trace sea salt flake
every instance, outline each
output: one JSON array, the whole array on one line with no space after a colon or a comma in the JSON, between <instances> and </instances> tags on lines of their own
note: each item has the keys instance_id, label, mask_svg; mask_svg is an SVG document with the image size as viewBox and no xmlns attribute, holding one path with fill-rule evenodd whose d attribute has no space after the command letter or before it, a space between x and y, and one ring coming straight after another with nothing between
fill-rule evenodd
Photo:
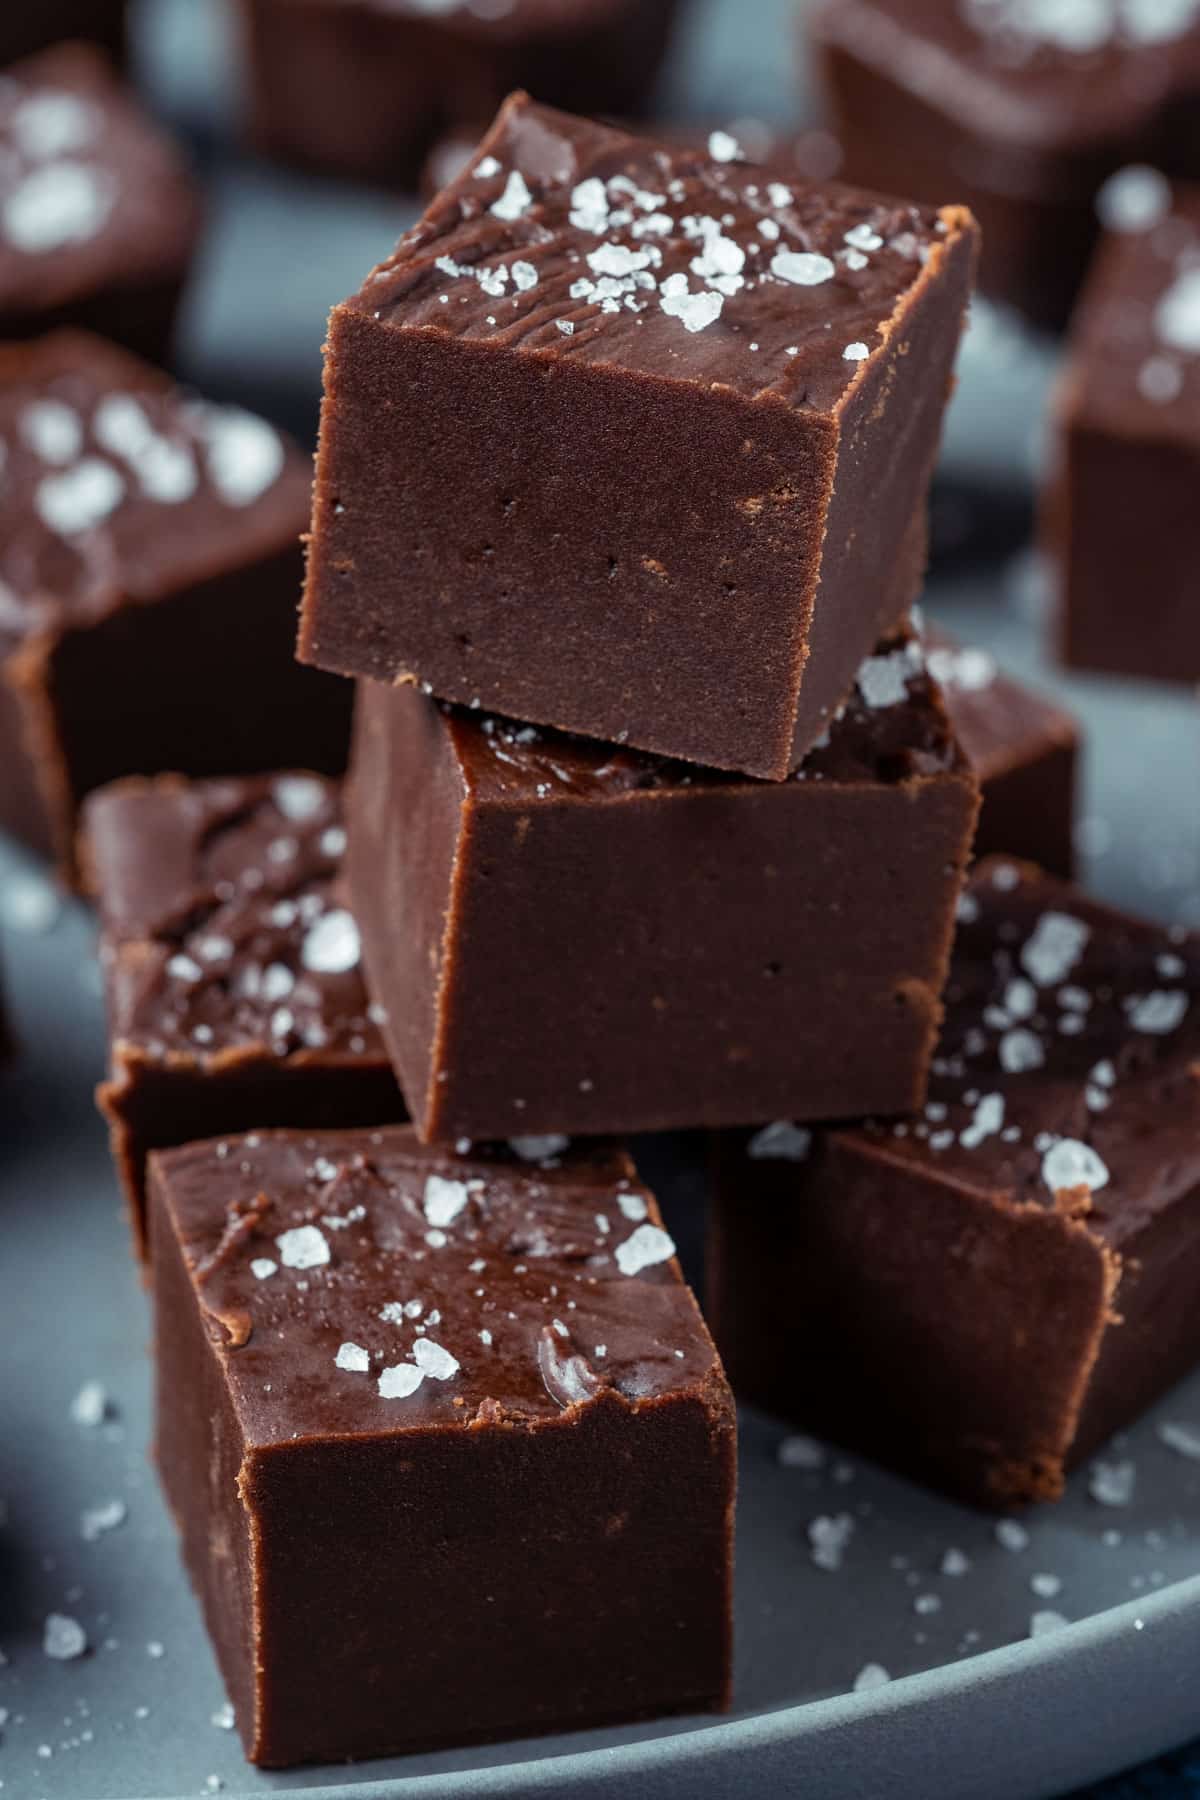
<instances>
[{"instance_id":1,"label":"sea salt flake","mask_svg":"<svg viewBox=\"0 0 1200 1800\"><path fill-rule=\"evenodd\" d=\"M520 1135L508 1140L510 1148L524 1161L540 1162L560 1155L570 1147L570 1138L562 1134Z\"/></svg>"},{"instance_id":2,"label":"sea salt flake","mask_svg":"<svg viewBox=\"0 0 1200 1800\"><path fill-rule=\"evenodd\" d=\"M921 652L915 643L883 656L868 656L860 666L856 679L858 690L863 702L873 710L883 709L902 703L906 697L909 677L921 667Z\"/></svg>"},{"instance_id":3,"label":"sea salt flake","mask_svg":"<svg viewBox=\"0 0 1200 1800\"><path fill-rule=\"evenodd\" d=\"M197 410L206 444L206 465L211 482L226 503L237 508L249 506L274 485L285 467L285 453L282 441L274 429L255 415L237 408L204 407Z\"/></svg>"},{"instance_id":4,"label":"sea salt flake","mask_svg":"<svg viewBox=\"0 0 1200 1800\"><path fill-rule=\"evenodd\" d=\"M1121 233L1139 233L1150 229L1169 214L1171 206L1171 192L1169 183L1160 171L1146 165L1129 165L1113 173L1100 187L1095 198L1096 213L1106 230Z\"/></svg>"},{"instance_id":5,"label":"sea salt flake","mask_svg":"<svg viewBox=\"0 0 1200 1800\"><path fill-rule=\"evenodd\" d=\"M1002 1548L1015 1553L1023 1551L1028 1548L1030 1537L1027 1528L1015 1519L1000 1519L994 1527L995 1538Z\"/></svg>"},{"instance_id":6,"label":"sea salt flake","mask_svg":"<svg viewBox=\"0 0 1200 1800\"><path fill-rule=\"evenodd\" d=\"M1041 987L1054 986L1063 982L1080 957L1090 937L1090 928L1076 917L1056 911L1046 911L1039 919L1033 931L1021 949L1020 961L1027 974Z\"/></svg>"},{"instance_id":7,"label":"sea salt flake","mask_svg":"<svg viewBox=\"0 0 1200 1800\"><path fill-rule=\"evenodd\" d=\"M1090 1146L1078 1140L1065 1138L1057 1141L1045 1152L1041 1167L1042 1181L1051 1193L1070 1191L1082 1186L1093 1192L1101 1190L1110 1180L1109 1170L1097 1152Z\"/></svg>"},{"instance_id":8,"label":"sea salt flake","mask_svg":"<svg viewBox=\"0 0 1200 1800\"><path fill-rule=\"evenodd\" d=\"M1136 1482L1136 1465L1130 1460L1124 1459L1114 1462L1098 1461L1093 1464L1089 1473L1088 1490L1091 1498L1101 1505L1116 1507L1129 1505L1132 1501Z\"/></svg>"},{"instance_id":9,"label":"sea salt flake","mask_svg":"<svg viewBox=\"0 0 1200 1800\"><path fill-rule=\"evenodd\" d=\"M106 1390L100 1382L89 1379L80 1389L70 1405L70 1415L74 1423L89 1428L99 1427L112 1411Z\"/></svg>"},{"instance_id":10,"label":"sea salt flake","mask_svg":"<svg viewBox=\"0 0 1200 1800\"><path fill-rule=\"evenodd\" d=\"M287 775L277 777L272 784L272 799L277 809L291 822L298 823L313 819L323 810L326 797L326 788L318 779L306 775Z\"/></svg>"},{"instance_id":11,"label":"sea salt flake","mask_svg":"<svg viewBox=\"0 0 1200 1800\"><path fill-rule=\"evenodd\" d=\"M424 1379L424 1371L410 1362L386 1368L379 1375L377 1385L380 1396L386 1399L401 1399L409 1397L419 1388Z\"/></svg>"},{"instance_id":12,"label":"sea salt flake","mask_svg":"<svg viewBox=\"0 0 1200 1800\"><path fill-rule=\"evenodd\" d=\"M1020 1027L1005 1032L998 1045L998 1054L1001 1067L1009 1074L1028 1072L1042 1067L1045 1061L1045 1055L1042 1043L1035 1033L1026 1028Z\"/></svg>"},{"instance_id":13,"label":"sea salt flake","mask_svg":"<svg viewBox=\"0 0 1200 1800\"><path fill-rule=\"evenodd\" d=\"M430 1225L441 1228L452 1224L467 1205L469 1200L469 1189L464 1182L432 1174L426 1180L423 1198L423 1210Z\"/></svg>"},{"instance_id":14,"label":"sea salt flake","mask_svg":"<svg viewBox=\"0 0 1200 1800\"><path fill-rule=\"evenodd\" d=\"M767 186L767 195L771 206L779 210L785 209L793 204L794 198L793 191L784 184L777 182L770 182ZM762 221L758 228L762 230Z\"/></svg>"},{"instance_id":15,"label":"sea salt flake","mask_svg":"<svg viewBox=\"0 0 1200 1800\"><path fill-rule=\"evenodd\" d=\"M1030 1590L1040 1598L1050 1599L1056 1597L1061 1591L1063 1583L1061 1577L1049 1572L1035 1572L1030 1578Z\"/></svg>"},{"instance_id":16,"label":"sea salt flake","mask_svg":"<svg viewBox=\"0 0 1200 1800\"><path fill-rule=\"evenodd\" d=\"M522 292L529 291L538 284L538 273L535 265L525 260L515 260L512 265L511 273L514 284L518 290Z\"/></svg>"},{"instance_id":17,"label":"sea salt flake","mask_svg":"<svg viewBox=\"0 0 1200 1800\"><path fill-rule=\"evenodd\" d=\"M489 209L492 215L506 222L514 221L525 213L531 204L533 197L522 174L514 169L509 175L502 193Z\"/></svg>"},{"instance_id":18,"label":"sea salt flake","mask_svg":"<svg viewBox=\"0 0 1200 1800\"><path fill-rule=\"evenodd\" d=\"M210 1716L210 1722L215 1728L227 1731L231 1731L235 1728L236 1720L235 1710L231 1702L226 1699Z\"/></svg>"},{"instance_id":19,"label":"sea salt flake","mask_svg":"<svg viewBox=\"0 0 1200 1800\"><path fill-rule=\"evenodd\" d=\"M1187 993L1180 990L1156 990L1145 995L1132 997L1126 1003L1126 1013L1129 1024L1136 1030L1147 1034L1160 1035L1169 1033L1177 1028L1187 1013L1189 1002Z\"/></svg>"},{"instance_id":20,"label":"sea salt flake","mask_svg":"<svg viewBox=\"0 0 1200 1800\"><path fill-rule=\"evenodd\" d=\"M1194 266L1181 272L1159 303L1154 318L1156 332L1159 339L1167 347L1190 354L1200 354L1200 266Z\"/></svg>"},{"instance_id":21,"label":"sea salt flake","mask_svg":"<svg viewBox=\"0 0 1200 1800\"><path fill-rule=\"evenodd\" d=\"M981 1097L976 1106L971 1123L959 1135L959 1141L964 1148L975 1149L989 1137L999 1132L1003 1126L1005 1113L1005 1102L1003 1094L993 1093Z\"/></svg>"},{"instance_id":22,"label":"sea salt flake","mask_svg":"<svg viewBox=\"0 0 1200 1800\"><path fill-rule=\"evenodd\" d=\"M19 424L21 436L30 449L44 462L57 466L63 466L74 462L83 448L84 437L82 423L76 409L53 397L31 402L21 414Z\"/></svg>"},{"instance_id":23,"label":"sea salt flake","mask_svg":"<svg viewBox=\"0 0 1200 1800\"><path fill-rule=\"evenodd\" d=\"M330 1263L330 1253L328 1243L322 1232L315 1226L305 1225L287 1230L275 1238L282 1264L287 1268L302 1270L318 1267Z\"/></svg>"},{"instance_id":24,"label":"sea salt flake","mask_svg":"<svg viewBox=\"0 0 1200 1800\"><path fill-rule=\"evenodd\" d=\"M258 1281L268 1279L277 1272L278 1264L272 1259L259 1257L251 1260L250 1265L251 1272Z\"/></svg>"},{"instance_id":25,"label":"sea salt flake","mask_svg":"<svg viewBox=\"0 0 1200 1800\"><path fill-rule=\"evenodd\" d=\"M117 1528L124 1523L127 1517L127 1506L123 1500L116 1498L83 1511L81 1515L81 1535L86 1542L95 1542L103 1535Z\"/></svg>"},{"instance_id":26,"label":"sea salt flake","mask_svg":"<svg viewBox=\"0 0 1200 1800\"><path fill-rule=\"evenodd\" d=\"M474 177L480 179L489 179L500 172L501 164L494 156L486 155L476 164L472 172Z\"/></svg>"},{"instance_id":27,"label":"sea salt flake","mask_svg":"<svg viewBox=\"0 0 1200 1800\"><path fill-rule=\"evenodd\" d=\"M842 352L843 359L856 362L866 360L870 354L869 346L861 341L856 341L847 345Z\"/></svg>"},{"instance_id":28,"label":"sea salt flake","mask_svg":"<svg viewBox=\"0 0 1200 1800\"><path fill-rule=\"evenodd\" d=\"M748 1141L746 1155L753 1160L774 1159L800 1161L807 1159L811 1149L812 1135L811 1130L786 1121L775 1121L762 1128Z\"/></svg>"},{"instance_id":29,"label":"sea salt flake","mask_svg":"<svg viewBox=\"0 0 1200 1800\"><path fill-rule=\"evenodd\" d=\"M819 253L778 250L773 257L770 266L771 273L781 280L801 286L817 286L831 279L836 273L835 264L827 257Z\"/></svg>"},{"instance_id":30,"label":"sea salt flake","mask_svg":"<svg viewBox=\"0 0 1200 1800\"><path fill-rule=\"evenodd\" d=\"M691 334L705 329L719 318L725 304L721 294L706 291L693 294L689 290L686 276L681 273L670 275L662 284L659 297L660 308L669 316L678 318Z\"/></svg>"},{"instance_id":31,"label":"sea salt flake","mask_svg":"<svg viewBox=\"0 0 1200 1800\"><path fill-rule=\"evenodd\" d=\"M887 1669L879 1663L868 1662L857 1672L852 1685L852 1691L856 1693L868 1692L889 1684L892 1679Z\"/></svg>"},{"instance_id":32,"label":"sea salt flake","mask_svg":"<svg viewBox=\"0 0 1200 1800\"><path fill-rule=\"evenodd\" d=\"M940 1611L942 1607L941 1597L934 1593L926 1592L915 1596L912 1603L913 1611L922 1616L930 1616Z\"/></svg>"},{"instance_id":33,"label":"sea salt flake","mask_svg":"<svg viewBox=\"0 0 1200 1800\"><path fill-rule=\"evenodd\" d=\"M68 1615L52 1612L45 1618L43 1636L43 1649L46 1656L54 1660L72 1660L83 1655L88 1650L88 1640L84 1629L77 1620Z\"/></svg>"},{"instance_id":34,"label":"sea salt flake","mask_svg":"<svg viewBox=\"0 0 1200 1800\"><path fill-rule=\"evenodd\" d=\"M339 1346L334 1361L339 1369L349 1372L367 1372L369 1368L369 1355L366 1349L351 1341L346 1341Z\"/></svg>"},{"instance_id":35,"label":"sea salt flake","mask_svg":"<svg viewBox=\"0 0 1200 1800\"><path fill-rule=\"evenodd\" d=\"M826 1461L825 1447L811 1437L801 1434L794 1434L783 1438L777 1446L776 1457L780 1466L800 1469L811 1472L820 1469Z\"/></svg>"},{"instance_id":36,"label":"sea salt flake","mask_svg":"<svg viewBox=\"0 0 1200 1800\"><path fill-rule=\"evenodd\" d=\"M668 1260L675 1255L675 1245L670 1236L661 1228L648 1224L641 1224L630 1237L616 1248L615 1259L622 1274L628 1276L636 1275L644 1269Z\"/></svg>"},{"instance_id":37,"label":"sea salt flake","mask_svg":"<svg viewBox=\"0 0 1200 1800\"><path fill-rule=\"evenodd\" d=\"M1029 1637L1036 1638L1054 1632L1066 1626L1069 1622L1062 1613L1049 1609L1039 1609L1031 1615L1029 1627Z\"/></svg>"},{"instance_id":38,"label":"sea salt flake","mask_svg":"<svg viewBox=\"0 0 1200 1800\"><path fill-rule=\"evenodd\" d=\"M426 1337L418 1339L413 1348L413 1359L421 1374L439 1380L450 1379L459 1372L460 1363L448 1350Z\"/></svg>"},{"instance_id":39,"label":"sea salt flake","mask_svg":"<svg viewBox=\"0 0 1200 1800\"><path fill-rule=\"evenodd\" d=\"M577 185L571 194L569 222L578 229L598 234L607 228L609 213L608 195L603 182L595 177L591 177Z\"/></svg>"},{"instance_id":40,"label":"sea salt flake","mask_svg":"<svg viewBox=\"0 0 1200 1800\"><path fill-rule=\"evenodd\" d=\"M855 1521L850 1514L844 1512L835 1516L821 1515L810 1521L807 1527L811 1558L815 1566L828 1572L835 1572L839 1570L855 1530Z\"/></svg>"},{"instance_id":41,"label":"sea salt flake","mask_svg":"<svg viewBox=\"0 0 1200 1800\"><path fill-rule=\"evenodd\" d=\"M52 531L64 537L79 535L94 529L110 516L120 504L126 491L123 479L110 463L95 457L84 457L59 475L44 478L34 493L34 506L43 523Z\"/></svg>"},{"instance_id":42,"label":"sea salt flake","mask_svg":"<svg viewBox=\"0 0 1200 1800\"><path fill-rule=\"evenodd\" d=\"M1200 1461L1200 1426L1182 1422L1164 1421L1157 1426L1157 1435L1162 1443L1177 1454L1190 1460Z\"/></svg>"},{"instance_id":43,"label":"sea salt flake","mask_svg":"<svg viewBox=\"0 0 1200 1800\"><path fill-rule=\"evenodd\" d=\"M94 142L101 128L102 116L98 109L75 94L56 90L29 93L13 111L8 122L8 128L21 155L30 161L40 161L83 149Z\"/></svg>"},{"instance_id":44,"label":"sea salt flake","mask_svg":"<svg viewBox=\"0 0 1200 1800\"><path fill-rule=\"evenodd\" d=\"M301 946L300 959L305 969L318 974L347 973L358 965L361 953L361 943L357 925L352 915L344 909L336 909L324 914L310 929Z\"/></svg>"},{"instance_id":45,"label":"sea salt flake","mask_svg":"<svg viewBox=\"0 0 1200 1800\"><path fill-rule=\"evenodd\" d=\"M742 159L743 153L737 140L729 133L723 130L714 130L708 137L708 152L713 161L727 163Z\"/></svg>"},{"instance_id":46,"label":"sea salt flake","mask_svg":"<svg viewBox=\"0 0 1200 1800\"><path fill-rule=\"evenodd\" d=\"M43 254L72 243L87 242L104 228L118 192L116 184L108 173L76 161L63 159L45 163L26 175L0 204L0 229L10 245L22 254Z\"/></svg>"},{"instance_id":47,"label":"sea salt flake","mask_svg":"<svg viewBox=\"0 0 1200 1800\"><path fill-rule=\"evenodd\" d=\"M627 1220L636 1223L646 1219L648 1209L645 1201L640 1195L628 1193L620 1193L617 1197L617 1203L620 1211Z\"/></svg>"}]
</instances>

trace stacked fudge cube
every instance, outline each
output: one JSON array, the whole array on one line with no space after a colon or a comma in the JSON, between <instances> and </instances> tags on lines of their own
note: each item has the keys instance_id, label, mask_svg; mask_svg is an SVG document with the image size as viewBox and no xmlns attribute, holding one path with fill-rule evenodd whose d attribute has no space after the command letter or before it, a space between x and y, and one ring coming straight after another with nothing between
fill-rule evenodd
<instances>
[{"instance_id":1,"label":"stacked fudge cube","mask_svg":"<svg viewBox=\"0 0 1200 1800\"><path fill-rule=\"evenodd\" d=\"M103 1105L156 1302L159 1467L250 1757L279 1766L724 1706L730 1691L735 1415L725 1364L741 1393L988 1505L1055 1497L1066 1469L1200 1353L1179 1269L1200 1186L1195 1145L1195 947L1086 902L1068 886L1074 722L912 616L925 565L927 491L977 244L971 215L810 183L743 161L730 137L661 146L515 98L424 218L332 318L300 654L357 699L350 780L308 772L125 779L87 800L86 871L100 901L113 1045ZM714 1129L716 1184L708 1327L685 1283L661 1213L617 1139L680 1126ZM1037 855L1057 876L1010 860L983 862L963 889L983 788L983 846Z\"/></svg>"}]
</instances>

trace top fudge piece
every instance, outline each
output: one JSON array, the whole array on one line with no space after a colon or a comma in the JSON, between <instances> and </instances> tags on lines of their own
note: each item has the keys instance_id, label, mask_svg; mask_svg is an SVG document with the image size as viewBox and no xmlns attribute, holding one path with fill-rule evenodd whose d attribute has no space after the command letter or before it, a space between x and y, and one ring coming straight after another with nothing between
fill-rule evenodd
<instances>
[{"instance_id":1,"label":"top fudge piece","mask_svg":"<svg viewBox=\"0 0 1200 1800\"><path fill-rule=\"evenodd\" d=\"M298 667L291 654L310 476L308 459L267 423L239 409L208 404L176 388L165 375L99 338L64 331L31 344L0 346L0 755L0 823L74 872L74 812L83 793L124 774L228 774L299 764L335 772L344 765L349 712L346 684Z\"/></svg>"},{"instance_id":2,"label":"top fudge piece","mask_svg":"<svg viewBox=\"0 0 1200 1800\"><path fill-rule=\"evenodd\" d=\"M249 1756L267 1765L333 1760L723 1705L728 1700L735 1429L732 1396L652 1198L623 1154L579 1149L536 1162L423 1150L407 1130L368 1133L265 1133L158 1154L151 1161L157 1357L157 1459Z\"/></svg>"},{"instance_id":3,"label":"top fudge piece","mask_svg":"<svg viewBox=\"0 0 1200 1800\"><path fill-rule=\"evenodd\" d=\"M888 640L862 667L853 699L791 780L753 782L447 707L409 688L361 683L347 817L348 873L369 985L406 1099L423 1137L448 1140L549 1132L607 1133L763 1121L785 1112L813 1119L908 1111L920 1104L937 1029L955 905L979 796L913 639Z\"/></svg>"},{"instance_id":4,"label":"top fudge piece","mask_svg":"<svg viewBox=\"0 0 1200 1800\"><path fill-rule=\"evenodd\" d=\"M1200 1359L1200 939L1124 916L1028 866L995 859L979 866L964 896L946 1000L946 1019L923 1116L915 1121L811 1136L777 1125L737 1149L725 1141L714 1267L714 1329L736 1386L750 1398L993 1505L1058 1497L1065 1474Z\"/></svg>"},{"instance_id":5,"label":"top fudge piece","mask_svg":"<svg viewBox=\"0 0 1200 1800\"><path fill-rule=\"evenodd\" d=\"M782 779L820 736L876 640L900 621L919 584L920 564L906 551L927 487L970 280L976 232L961 208L932 211L846 189L785 181L732 158L732 139L711 150L666 146L540 108L519 94L508 101L473 161L331 321L301 656L342 673L415 680L440 697L718 767Z\"/></svg>"},{"instance_id":6,"label":"top fudge piece","mask_svg":"<svg viewBox=\"0 0 1200 1800\"><path fill-rule=\"evenodd\" d=\"M1200 0L1169 0L1160 6L1133 0L914 0L826 0L805 15L851 179L888 182L925 200L940 198L948 169L982 225L981 287L1050 327L1065 322L1096 236L1096 206L1105 218L1127 216L1130 192L1103 186L1126 163L1152 163L1180 174L1200 174L1194 110L1200 98Z\"/></svg>"},{"instance_id":7,"label":"top fudge piece","mask_svg":"<svg viewBox=\"0 0 1200 1800\"><path fill-rule=\"evenodd\" d=\"M242 0L249 69L250 126L254 140L269 153L353 178L392 184L413 179L431 142L452 127L475 126L474 139L511 88L527 87L548 102L586 115L637 112L654 85L678 7L673 0L465 0Z\"/></svg>"},{"instance_id":8,"label":"top fudge piece","mask_svg":"<svg viewBox=\"0 0 1200 1800\"><path fill-rule=\"evenodd\" d=\"M89 328L155 361L165 360L178 300L200 229L200 201L180 154L115 75L103 54L78 44L63 46L11 68L0 79L0 337L24 337L61 325Z\"/></svg>"},{"instance_id":9,"label":"top fudge piece","mask_svg":"<svg viewBox=\"0 0 1200 1800\"><path fill-rule=\"evenodd\" d=\"M1200 489L1200 188L1170 190L1161 181L1140 229L1106 236L1084 289L1056 399L1056 455L1046 510L1046 537L1059 588L1059 635L1064 660L1079 667L1171 681L1200 682L1200 610L1197 599L1200 521L1195 500Z\"/></svg>"}]
</instances>

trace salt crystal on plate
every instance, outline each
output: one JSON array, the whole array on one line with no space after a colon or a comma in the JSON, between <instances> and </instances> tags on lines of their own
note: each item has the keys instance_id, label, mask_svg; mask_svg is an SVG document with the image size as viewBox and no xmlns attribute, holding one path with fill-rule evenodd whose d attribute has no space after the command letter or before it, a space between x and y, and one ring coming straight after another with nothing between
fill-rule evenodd
<instances>
[{"instance_id":1,"label":"salt crystal on plate","mask_svg":"<svg viewBox=\"0 0 1200 1800\"><path fill-rule=\"evenodd\" d=\"M1108 1506L1124 1506L1131 1503L1136 1483L1136 1465L1127 1459L1115 1462L1098 1461L1093 1465L1089 1475L1088 1488L1089 1494L1097 1503Z\"/></svg>"},{"instance_id":2,"label":"salt crystal on plate","mask_svg":"<svg viewBox=\"0 0 1200 1800\"><path fill-rule=\"evenodd\" d=\"M783 1467L796 1468L813 1472L823 1467L826 1459L826 1451L818 1441L808 1436L797 1434L786 1437L780 1441L776 1453L778 1463Z\"/></svg>"},{"instance_id":3,"label":"salt crystal on plate","mask_svg":"<svg viewBox=\"0 0 1200 1800\"><path fill-rule=\"evenodd\" d=\"M43 1649L46 1656L54 1660L72 1660L83 1655L89 1646L86 1633L80 1623L70 1616L52 1612L44 1620Z\"/></svg>"}]
</instances>

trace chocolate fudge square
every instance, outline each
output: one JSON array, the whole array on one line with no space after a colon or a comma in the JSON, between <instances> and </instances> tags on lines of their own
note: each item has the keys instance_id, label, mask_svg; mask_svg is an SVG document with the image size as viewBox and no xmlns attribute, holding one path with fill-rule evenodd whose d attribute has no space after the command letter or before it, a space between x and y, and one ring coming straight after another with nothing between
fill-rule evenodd
<instances>
[{"instance_id":1,"label":"chocolate fudge square","mask_svg":"<svg viewBox=\"0 0 1200 1800\"><path fill-rule=\"evenodd\" d=\"M922 630L929 669L939 684L958 740L981 782L982 802L974 849L978 857L1004 852L1034 862L1051 873L1070 879L1074 868L1073 823L1080 727L1073 716L1044 696L1003 674L988 651L957 643L941 628L931 625Z\"/></svg>"},{"instance_id":2,"label":"chocolate fudge square","mask_svg":"<svg viewBox=\"0 0 1200 1800\"><path fill-rule=\"evenodd\" d=\"M1073 667L1175 682L1200 683L1200 608L1197 604L1200 528L1196 499L1200 486L1200 187L1176 191L1165 214L1143 231L1109 235L1103 242L1080 303L1056 397L1055 463L1046 504L1045 539L1056 574L1060 654Z\"/></svg>"},{"instance_id":3,"label":"chocolate fudge square","mask_svg":"<svg viewBox=\"0 0 1200 1800\"><path fill-rule=\"evenodd\" d=\"M348 816L348 871L369 986L410 1112L424 1139L492 1138L532 1132L602 1133L769 1120L784 1111L812 1118L909 1111L920 1104L937 1029L954 913L979 797L914 639L889 640L860 670L854 699L792 779L761 784L451 708L409 689L361 682Z\"/></svg>"},{"instance_id":4,"label":"chocolate fudge square","mask_svg":"<svg viewBox=\"0 0 1200 1800\"><path fill-rule=\"evenodd\" d=\"M54 45L76 40L97 44L117 59L125 50L127 11L126 0L36 0L36 4L16 4L5 7L0 26L0 64L8 64Z\"/></svg>"},{"instance_id":5,"label":"chocolate fudge square","mask_svg":"<svg viewBox=\"0 0 1200 1800\"><path fill-rule=\"evenodd\" d=\"M1047 0L1011 5L1008 0L824 0L804 15L832 126L844 148L846 177L870 185L883 180L925 201L940 199L948 177L983 227L980 285L989 296L1012 305L1038 324L1059 329L1067 320L1097 235L1097 217L1125 222L1138 215L1148 191L1144 167L1129 181L1108 182L1128 165L1150 164L1183 175L1200 176L1200 8L1189 2L1156 6L1116 0L1066 6Z\"/></svg>"},{"instance_id":6,"label":"chocolate fudge square","mask_svg":"<svg viewBox=\"0 0 1200 1800\"><path fill-rule=\"evenodd\" d=\"M976 232L969 216L781 178L705 148L669 147L550 111L517 94L507 102L474 160L331 321L301 655L323 668L390 681L413 679L440 698L717 767L782 779L821 735L876 640L900 621L917 590L900 552L925 499L971 274Z\"/></svg>"},{"instance_id":7,"label":"chocolate fudge square","mask_svg":"<svg viewBox=\"0 0 1200 1800\"><path fill-rule=\"evenodd\" d=\"M198 776L300 765L335 773L344 766L349 726L347 685L298 667L291 654L310 476L308 460L266 423L242 410L206 404L173 387L168 378L115 347L83 334L61 333L30 345L0 346L0 439L4 460L0 517L0 825L56 858L65 876L73 873L75 814L82 795L117 777L174 770Z\"/></svg>"},{"instance_id":8,"label":"chocolate fudge square","mask_svg":"<svg viewBox=\"0 0 1200 1800\"><path fill-rule=\"evenodd\" d=\"M1200 1360L1200 941L1117 913L1029 866L995 859L978 867L965 897L947 997L947 1019L924 1113L915 1122L808 1133L780 1120L757 1135L723 1138L711 1260L710 1319L735 1387L744 1397L989 1507L1057 1499L1067 1473Z\"/></svg>"},{"instance_id":9,"label":"chocolate fudge square","mask_svg":"<svg viewBox=\"0 0 1200 1800\"><path fill-rule=\"evenodd\" d=\"M30 337L57 327L87 328L155 361L166 359L181 293L198 240L201 222L199 196L179 151L145 112L100 51L81 44L63 45L8 69L0 81L0 338Z\"/></svg>"},{"instance_id":10,"label":"chocolate fudge square","mask_svg":"<svg viewBox=\"0 0 1200 1800\"><path fill-rule=\"evenodd\" d=\"M83 860L99 913L110 1039L108 1079L98 1089L139 1255L146 1251L145 1163L148 1151L261 1126L351 1127L403 1120L404 1107L363 986L357 929L339 890L344 834L339 783L305 772L191 781L175 776L120 781L94 794L86 804Z\"/></svg>"},{"instance_id":11,"label":"chocolate fudge square","mask_svg":"<svg viewBox=\"0 0 1200 1800\"><path fill-rule=\"evenodd\" d=\"M261 150L305 166L362 181L412 185L429 146L453 128L487 122L512 88L528 88L549 103L583 114L638 112L654 87L678 9L677 0L511 0L499 5L446 0L436 5L391 0L241 0L243 34L248 60L250 135Z\"/></svg>"},{"instance_id":12,"label":"chocolate fudge square","mask_svg":"<svg viewBox=\"0 0 1200 1800\"><path fill-rule=\"evenodd\" d=\"M576 1150L534 1162L423 1149L406 1128L369 1133L268 1132L156 1153L150 1158L159 1468L249 1758L266 1766L327 1762L725 1706L729 1695L735 1422L729 1387L654 1203L624 1154Z\"/></svg>"}]
</instances>

